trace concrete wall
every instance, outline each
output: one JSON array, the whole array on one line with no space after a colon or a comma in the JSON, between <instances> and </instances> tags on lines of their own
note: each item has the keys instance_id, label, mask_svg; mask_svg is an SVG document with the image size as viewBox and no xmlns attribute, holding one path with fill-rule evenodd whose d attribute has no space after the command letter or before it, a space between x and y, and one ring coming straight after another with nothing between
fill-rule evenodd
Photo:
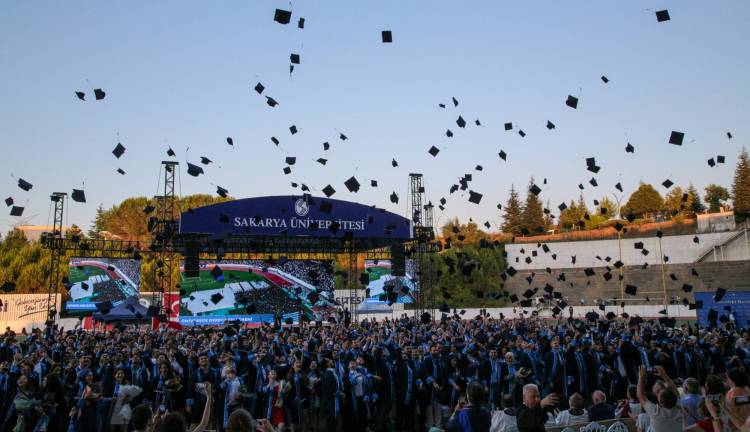
<instances>
[{"instance_id":1,"label":"concrete wall","mask_svg":"<svg viewBox=\"0 0 750 432\"><path fill-rule=\"evenodd\" d=\"M747 260L750 260L750 232L744 230L735 233L735 236L728 241L712 248L705 254L701 257L700 262Z\"/></svg>"},{"instance_id":2,"label":"concrete wall","mask_svg":"<svg viewBox=\"0 0 750 432\"><path fill-rule=\"evenodd\" d=\"M655 237L616 240L604 240L546 243L550 250L546 254L541 245L534 243L524 243L506 244L505 249L508 253L507 263L518 270L550 268L554 269L600 267L611 266L620 259L626 266L639 266L645 263L652 265L661 263L659 251L659 238ZM712 233L690 235L666 236L661 239L662 250L669 264L682 264L695 262L700 256L733 236L734 232ZM634 248L636 242L642 242L649 255L643 255L642 251ZM696 235L700 239L697 244L693 240ZM572 263L572 256L576 256L576 263ZM531 263L526 262L527 257L531 257ZM611 262L605 261L608 256ZM535 251L538 256L532 256ZM556 254L556 259L551 255Z\"/></svg>"},{"instance_id":3,"label":"concrete wall","mask_svg":"<svg viewBox=\"0 0 750 432\"><path fill-rule=\"evenodd\" d=\"M537 296L543 296L545 284L549 284L566 297L571 304L579 304L580 299L585 299L588 305L595 299L604 299L621 298L621 283L619 279L620 271L611 266L612 278L608 281L604 278L607 268L596 268L593 276L587 277L581 268L554 269L550 274L543 270L521 270L513 277L508 277L504 285L505 290L520 297L528 289L538 288ZM744 261L706 262L687 264L669 264L663 266L664 280L669 297L677 296L681 298L688 297L692 303L694 298L692 293L685 293L682 288L685 283L693 286L693 291L714 291L720 287L732 291L741 291L750 290L750 261ZM663 303L662 274L662 265L653 265L644 269L640 266L626 266L622 268L622 287L629 284L638 287L637 295L633 296L625 294L625 298L628 303L633 302L645 303L645 297L650 297L650 303ZM564 274L565 281L559 280L560 274ZM698 276L691 274L694 268Z\"/></svg>"}]
</instances>

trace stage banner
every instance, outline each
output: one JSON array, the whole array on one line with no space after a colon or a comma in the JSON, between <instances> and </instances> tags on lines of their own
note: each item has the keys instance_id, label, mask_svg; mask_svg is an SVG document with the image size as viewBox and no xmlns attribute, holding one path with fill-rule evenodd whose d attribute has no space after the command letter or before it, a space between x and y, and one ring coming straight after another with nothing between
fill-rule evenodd
<instances>
[{"instance_id":1,"label":"stage banner","mask_svg":"<svg viewBox=\"0 0 750 432\"><path fill-rule=\"evenodd\" d=\"M412 237L410 221L402 216L377 208L356 203L326 198L306 196L270 196L235 200L197 208L181 214L180 223L180 232L219 235L227 234L246 235L275 235L289 237L343 237L349 233L353 238L372 239L382 238L407 240Z\"/></svg>"}]
</instances>

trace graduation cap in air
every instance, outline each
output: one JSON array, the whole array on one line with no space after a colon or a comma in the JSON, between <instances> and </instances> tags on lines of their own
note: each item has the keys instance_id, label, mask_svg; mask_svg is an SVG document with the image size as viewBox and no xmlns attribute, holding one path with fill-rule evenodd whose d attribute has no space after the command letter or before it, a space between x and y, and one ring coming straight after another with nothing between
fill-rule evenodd
<instances>
[{"instance_id":1,"label":"graduation cap in air","mask_svg":"<svg viewBox=\"0 0 750 432\"><path fill-rule=\"evenodd\" d=\"M232 147L234 143L232 138L231 137L227 137L226 140L227 144L232 145Z\"/></svg>"},{"instance_id":2,"label":"graduation cap in air","mask_svg":"<svg viewBox=\"0 0 750 432\"><path fill-rule=\"evenodd\" d=\"M6 206L12 206L14 203L14 199L11 197L9 197L5 199L5 202Z\"/></svg>"},{"instance_id":3,"label":"graduation cap in air","mask_svg":"<svg viewBox=\"0 0 750 432\"><path fill-rule=\"evenodd\" d=\"M521 137L525 137L526 135L526 134L523 130L519 130L518 133Z\"/></svg>"},{"instance_id":4,"label":"graduation cap in air","mask_svg":"<svg viewBox=\"0 0 750 432\"><path fill-rule=\"evenodd\" d=\"M292 53L290 56L290 62L293 64L300 64L300 55L298 54Z\"/></svg>"},{"instance_id":5,"label":"graduation cap in air","mask_svg":"<svg viewBox=\"0 0 750 432\"><path fill-rule=\"evenodd\" d=\"M591 277L592 276L596 273L595 272L592 268L586 268L584 271L584 272L587 277Z\"/></svg>"},{"instance_id":6,"label":"graduation cap in air","mask_svg":"<svg viewBox=\"0 0 750 432\"><path fill-rule=\"evenodd\" d=\"M86 203L85 192L82 190L77 189L73 189L72 195L71 196L73 200L73 201L81 203Z\"/></svg>"},{"instance_id":7,"label":"graduation cap in air","mask_svg":"<svg viewBox=\"0 0 750 432\"><path fill-rule=\"evenodd\" d=\"M454 107L457 107L459 103L457 99L454 97L452 97L452 101L454 105Z\"/></svg>"},{"instance_id":8,"label":"graduation cap in air","mask_svg":"<svg viewBox=\"0 0 750 432\"><path fill-rule=\"evenodd\" d=\"M623 189L621 183L618 182L615 186L615 187L618 191L623 192Z\"/></svg>"},{"instance_id":9,"label":"graduation cap in air","mask_svg":"<svg viewBox=\"0 0 750 432\"><path fill-rule=\"evenodd\" d=\"M266 96L267 102L266 100L267 105L272 106L270 107L274 107L279 104L278 103L275 99L269 96Z\"/></svg>"},{"instance_id":10,"label":"graduation cap in air","mask_svg":"<svg viewBox=\"0 0 750 432\"><path fill-rule=\"evenodd\" d=\"M715 162L714 158L710 158L707 160L707 164L711 167L712 167L716 166L716 162Z\"/></svg>"},{"instance_id":11,"label":"graduation cap in air","mask_svg":"<svg viewBox=\"0 0 750 432\"><path fill-rule=\"evenodd\" d=\"M725 288L717 288L717 289L714 296L714 301L717 302L721 301L725 295L727 291Z\"/></svg>"},{"instance_id":12,"label":"graduation cap in air","mask_svg":"<svg viewBox=\"0 0 750 432\"><path fill-rule=\"evenodd\" d=\"M217 265L215 265L211 271L210 273L213 278L216 279L223 275L223 270Z\"/></svg>"},{"instance_id":13,"label":"graduation cap in air","mask_svg":"<svg viewBox=\"0 0 750 432\"><path fill-rule=\"evenodd\" d=\"M656 18L657 18L657 22L662 22L671 20L668 10L664 9L666 10L660 10L655 12Z\"/></svg>"},{"instance_id":14,"label":"graduation cap in air","mask_svg":"<svg viewBox=\"0 0 750 432\"><path fill-rule=\"evenodd\" d=\"M227 198L228 192L228 190L222 187L217 185L217 194L224 198Z\"/></svg>"},{"instance_id":15,"label":"graduation cap in air","mask_svg":"<svg viewBox=\"0 0 750 432\"><path fill-rule=\"evenodd\" d=\"M537 185L533 184L532 185L529 189L529 193L530 192L536 196L538 196L541 191L541 190Z\"/></svg>"},{"instance_id":16,"label":"graduation cap in air","mask_svg":"<svg viewBox=\"0 0 750 432\"><path fill-rule=\"evenodd\" d=\"M468 201L475 204L479 204L483 196L482 194L469 190L470 195Z\"/></svg>"},{"instance_id":17,"label":"graduation cap in air","mask_svg":"<svg viewBox=\"0 0 750 432\"><path fill-rule=\"evenodd\" d=\"M254 88L254 89L258 94L262 94L265 88L259 81Z\"/></svg>"},{"instance_id":18,"label":"graduation cap in air","mask_svg":"<svg viewBox=\"0 0 750 432\"><path fill-rule=\"evenodd\" d=\"M377 187L378 185L378 184L377 180L371 180L371 187Z\"/></svg>"},{"instance_id":19,"label":"graduation cap in air","mask_svg":"<svg viewBox=\"0 0 750 432\"><path fill-rule=\"evenodd\" d=\"M355 193L360 189L360 184L354 176L352 176L344 183L348 190Z\"/></svg>"},{"instance_id":20,"label":"graduation cap in air","mask_svg":"<svg viewBox=\"0 0 750 432\"><path fill-rule=\"evenodd\" d=\"M126 173L123 169L119 168L117 169L117 173L122 174L120 175L125 175Z\"/></svg>"},{"instance_id":21,"label":"graduation cap in air","mask_svg":"<svg viewBox=\"0 0 750 432\"><path fill-rule=\"evenodd\" d=\"M304 29L305 22L305 18L299 18L298 23L298 28L300 29Z\"/></svg>"},{"instance_id":22,"label":"graduation cap in air","mask_svg":"<svg viewBox=\"0 0 750 432\"><path fill-rule=\"evenodd\" d=\"M465 128L466 124L466 121L461 117L463 116L459 116L457 120L456 121L457 125L462 128Z\"/></svg>"},{"instance_id":23,"label":"graduation cap in air","mask_svg":"<svg viewBox=\"0 0 750 432\"><path fill-rule=\"evenodd\" d=\"M390 195L390 199L391 203L398 204L399 198L395 191Z\"/></svg>"},{"instance_id":24,"label":"graduation cap in air","mask_svg":"<svg viewBox=\"0 0 750 432\"><path fill-rule=\"evenodd\" d=\"M100 312L105 315L109 313L113 306L112 302L110 301L106 301L102 302L99 302L95 303L96 309Z\"/></svg>"},{"instance_id":25,"label":"graduation cap in air","mask_svg":"<svg viewBox=\"0 0 750 432\"><path fill-rule=\"evenodd\" d=\"M433 157L437 156L437 155L440 151L437 147L433 146L431 146L431 147L428 151L428 153L432 155Z\"/></svg>"},{"instance_id":26,"label":"graduation cap in air","mask_svg":"<svg viewBox=\"0 0 750 432\"><path fill-rule=\"evenodd\" d=\"M18 183L18 187L25 191L28 191L33 188L33 185L30 183L21 178L19 178Z\"/></svg>"},{"instance_id":27,"label":"graduation cap in air","mask_svg":"<svg viewBox=\"0 0 750 432\"><path fill-rule=\"evenodd\" d=\"M625 149L627 153L634 153L635 149L633 145L632 144L628 142Z\"/></svg>"},{"instance_id":28,"label":"graduation cap in air","mask_svg":"<svg viewBox=\"0 0 750 432\"><path fill-rule=\"evenodd\" d=\"M219 294L218 292L212 295L211 295L210 299L212 303L217 304L222 300L223 300L224 296L220 293Z\"/></svg>"},{"instance_id":29,"label":"graduation cap in air","mask_svg":"<svg viewBox=\"0 0 750 432\"><path fill-rule=\"evenodd\" d=\"M699 310L703 308L703 301L695 301L695 303L689 305L689 310Z\"/></svg>"},{"instance_id":30,"label":"graduation cap in air","mask_svg":"<svg viewBox=\"0 0 750 432\"><path fill-rule=\"evenodd\" d=\"M95 97L96 100L101 100L105 98L106 94L106 92L99 88L98 89L94 89Z\"/></svg>"},{"instance_id":31,"label":"graduation cap in air","mask_svg":"<svg viewBox=\"0 0 750 432\"><path fill-rule=\"evenodd\" d=\"M385 30L381 32L382 43L392 43L392 32L389 30Z\"/></svg>"},{"instance_id":32,"label":"graduation cap in air","mask_svg":"<svg viewBox=\"0 0 750 432\"><path fill-rule=\"evenodd\" d=\"M203 168L197 165L187 162L188 168L188 174L194 177L196 177L202 174L204 174Z\"/></svg>"},{"instance_id":33,"label":"graduation cap in air","mask_svg":"<svg viewBox=\"0 0 750 432\"><path fill-rule=\"evenodd\" d=\"M126 149L121 143L117 143L116 147L114 148L112 152L113 154L116 158L120 158L124 153Z\"/></svg>"},{"instance_id":34,"label":"graduation cap in air","mask_svg":"<svg viewBox=\"0 0 750 432\"><path fill-rule=\"evenodd\" d=\"M662 184L665 188L669 189L674 183L669 179L666 179Z\"/></svg>"},{"instance_id":35,"label":"graduation cap in air","mask_svg":"<svg viewBox=\"0 0 750 432\"><path fill-rule=\"evenodd\" d=\"M213 163L213 161L207 157L203 156L200 157L202 165L207 165Z\"/></svg>"},{"instance_id":36,"label":"graduation cap in air","mask_svg":"<svg viewBox=\"0 0 750 432\"><path fill-rule=\"evenodd\" d=\"M607 77L603 75L602 77L601 75L601 79L605 84L609 82L609 81L608 77Z\"/></svg>"},{"instance_id":37,"label":"graduation cap in air","mask_svg":"<svg viewBox=\"0 0 750 432\"><path fill-rule=\"evenodd\" d=\"M502 149L498 154L501 159L505 161L507 160L507 154Z\"/></svg>"},{"instance_id":38,"label":"graduation cap in air","mask_svg":"<svg viewBox=\"0 0 750 432\"><path fill-rule=\"evenodd\" d=\"M83 101L85 101L85 93L80 91L76 91L75 93L77 97L78 98Z\"/></svg>"},{"instance_id":39,"label":"graduation cap in air","mask_svg":"<svg viewBox=\"0 0 750 432\"><path fill-rule=\"evenodd\" d=\"M392 165L392 167L398 167L398 162L394 159L396 158L393 158L391 163Z\"/></svg>"},{"instance_id":40,"label":"graduation cap in air","mask_svg":"<svg viewBox=\"0 0 750 432\"><path fill-rule=\"evenodd\" d=\"M326 196L330 198L336 191L330 184L326 186L322 191Z\"/></svg>"},{"instance_id":41,"label":"graduation cap in air","mask_svg":"<svg viewBox=\"0 0 750 432\"><path fill-rule=\"evenodd\" d=\"M280 9L276 9L275 12L274 17L274 21L275 21L280 24L284 24L285 25L290 23L292 13L293 12Z\"/></svg>"},{"instance_id":42,"label":"graduation cap in air","mask_svg":"<svg viewBox=\"0 0 750 432\"><path fill-rule=\"evenodd\" d=\"M315 161L321 164L322 165L326 165L327 161L327 159L323 158L319 158Z\"/></svg>"},{"instance_id":43,"label":"graduation cap in air","mask_svg":"<svg viewBox=\"0 0 750 432\"><path fill-rule=\"evenodd\" d=\"M598 187L598 183L594 177L592 177L589 181L590 184L595 187Z\"/></svg>"},{"instance_id":44,"label":"graduation cap in air","mask_svg":"<svg viewBox=\"0 0 750 432\"><path fill-rule=\"evenodd\" d=\"M680 146L682 145L684 138L684 133L682 132L672 131L669 139L669 143L672 144Z\"/></svg>"},{"instance_id":45,"label":"graduation cap in air","mask_svg":"<svg viewBox=\"0 0 750 432\"><path fill-rule=\"evenodd\" d=\"M7 293L10 292L14 291L16 287L16 284L13 282L7 281L5 282L4 282L1 289L2 289L2 291Z\"/></svg>"},{"instance_id":46,"label":"graduation cap in air","mask_svg":"<svg viewBox=\"0 0 750 432\"><path fill-rule=\"evenodd\" d=\"M717 163L721 164L725 163L725 156L719 155L717 155Z\"/></svg>"},{"instance_id":47,"label":"graduation cap in air","mask_svg":"<svg viewBox=\"0 0 750 432\"><path fill-rule=\"evenodd\" d=\"M446 132L446 136L450 138L454 136L453 132L449 129L447 129Z\"/></svg>"},{"instance_id":48,"label":"graduation cap in air","mask_svg":"<svg viewBox=\"0 0 750 432\"><path fill-rule=\"evenodd\" d=\"M285 159L285 163L288 165L294 165L296 162L296 157L286 157Z\"/></svg>"},{"instance_id":49,"label":"graduation cap in air","mask_svg":"<svg viewBox=\"0 0 750 432\"><path fill-rule=\"evenodd\" d=\"M626 294L632 295L636 295L637 291L637 287L633 285L626 285L625 290L624 290Z\"/></svg>"},{"instance_id":50,"label":"graduation cap in air","mask_svg":"<svg viewBox=\"0 0 750 432\"><path fill-rule=\"evenodd\" d=\"M549 130L555 129L555 124L548 120L546 126Z\"/></svg>"},{"instance_id":51,"label":"graduation cap in air","mask_svg":"<svg viewBox=\"0 0 750 432\"><path fill-rule=\"evenodd\" d=\"M175 156L175 154L174 150L170 147L169 146L167 151L168 152L166 152L168 156L173 157Z\"/></svg>"},{"instance_id":52,"label":"graduation cap in air","mask_svg":"<svg viewBox=\"0 0 750 432\"><path fill-rule=\"evenodd\" d=\"M566 100L565 104L570 107L574 109L577 109L578 102L578 98L571 95L569 95Z\"/></svg>"}]
</instances>

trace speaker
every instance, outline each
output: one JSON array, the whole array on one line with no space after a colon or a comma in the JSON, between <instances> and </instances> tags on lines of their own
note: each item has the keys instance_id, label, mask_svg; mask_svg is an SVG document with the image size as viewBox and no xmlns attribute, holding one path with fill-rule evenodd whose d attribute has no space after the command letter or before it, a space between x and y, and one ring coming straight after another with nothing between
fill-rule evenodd
<instances>
[{"instance_id":1,"label":"speaker","mask_svg":"<svg viewBox=\"0 0 750 432\"><path fill-rule=\"evenodd\" d=\"M185 277L190 278L195 278L199 277L199 247L197 242L188 242L185 246L184 265L184 269Z\"/></svg>"},{"instance_id":2,"label":"speaker","mask_svg":"<svg viewBox=\"0 0 750 432\"><path fill-rule=\"evenodd\" d=\"M405 276L405 253L403 244L396 244L391 246L391 271L392 275L397 276Z\"/></svg>"}]
</instances>

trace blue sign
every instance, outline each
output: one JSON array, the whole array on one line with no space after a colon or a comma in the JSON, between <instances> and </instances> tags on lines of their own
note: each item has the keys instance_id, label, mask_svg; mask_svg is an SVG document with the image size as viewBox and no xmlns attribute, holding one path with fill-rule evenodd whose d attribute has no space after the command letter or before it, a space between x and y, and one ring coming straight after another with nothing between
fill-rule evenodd
<instances>
[{"instance_id":1,"label":"blue sign","mask_svg":"<svg viewBox=\"0 0 750 432\"><path fill-rule=\"evenodd\" d=\"M181 214L180 223L180 233L189 233L219 235L224 234L297 237L344 237L347 232L354 238L369 239L412 239L412 233L410 220L394 213L357 203L319 197L303 196L271 196L236 200L202 207Z\"/></svg>"},{"instance_id":2,"label":"blue sign","mask_svg":"<svg viewBox=\"0 0 750 432\"><path fill-rule=\"evenodd\" d=\"M715 292L695 292L695 300L703 302L702 309L697 310L697 314L698 322L704 325L709 325L708 315L711 308L717 312L717 325L722 325L718 318L722 316L729 318L733 318L738 327L745 327L750 325L750 291L732 291L726 293L722 299L718 302L714 301ZM726 310L725 307L730 307L730 310Z\"/></svg>"},{"instance_id":3,"label":"blue sign","mask_svg":"<svg viewBox=\"0 0 750 432\"><path fill-rule=\"evenodd\" d=\"M217 315L195 316L179 316L179 323L184 326L212 326L224 325L228 322L233 321L238 321L244 324L253 326L255 325L260 326L263 324L274 324L274 314L252 314L250 315ZM289 324L287 323L299 324L299 313L288 313L281 316L282 323Z\"/></svg>"}]
</instances>

